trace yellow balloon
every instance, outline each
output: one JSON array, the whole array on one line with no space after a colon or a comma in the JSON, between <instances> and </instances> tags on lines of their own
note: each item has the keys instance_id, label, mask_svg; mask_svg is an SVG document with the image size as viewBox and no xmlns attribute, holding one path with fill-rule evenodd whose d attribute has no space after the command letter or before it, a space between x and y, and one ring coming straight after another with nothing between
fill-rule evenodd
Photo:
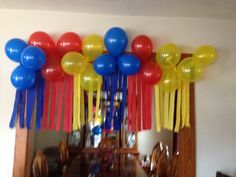
<instances>
[{"instance_id":1,"label":"yellow balloon","mask_svg":"<svg viewBox=\"0 0 236 177\"><path fill-rule=\"evenodd\" d=\"M103 40L100 36L96 35L91 35L87 36L83 41L82 46L82 51L84 55L88 58L88 61L92 61L103 53L104 49L104 44Z\"/></svg>"},{"instance_id":2,"label":"yellow balloon","mask_svg":"<svg viewBox=\"0 0 236 177\"><path fill-rule=\"evenodd\" d=\"M81 82L81 86L82 86L84 90L89 91L96 91L98 87L100 87L102 83L102 77L96 73L94 69L93 70L93 65L89 63L87 67L82 73L81 78L82 76Z\"/></svg>"},{"instance_id":3,"label":"yellow balloon","mask_svg":"<svg viewBox=\"0 0 236 177\"><path fill-rule=\"evenodd\" d=\"M174 44L167 44L163 46L158 50L157 49L156 58L157 62L163 67L170 67L174 68L175 65L178 64L179 61L181 56L181 52L179 48Z\"/></svg>"},{"instance_id":4,"label":"yellow balloon","mask_svg":"<svg viewBox=\"0 0 236 177\"><path fill-rule=\"evenodd\" d=\"M163 75L161 80L160 82L160 86L163 90L163 91L167 92L171 92L175 90L179 87L180 81L179 77L177 73L176 69L168 68L161 70L163 71Z\"/></svg>"},{"instance_id":5,"label":"yellow balloon","mask_svg":"<svg viewBox=\"0 0 236 177\"><path fill-rule=\"evenodd\" d=\"M74 75L79 73L85 66L86 68L86 64L85 59L83 55L77 52L69 52L65 54L62 59L61 63L62 69L63 67L64 72L70 75Z\"/></svg>"},{"instance_id":6,"label":"yellow balloon","mask_svg":"<svg viewBox=\"0 0 236 177\"><path fill-rule=\"evenodd\" d=\"M189 57L184 59L181 61L177 68L177 72L178 72L180 78L186 81L193 82L201 78L203 71L203 67L201 63L195 58L191 57Z\"/></svg>"},{"instance_id":7,"label":"yellow balloon","mask_svg":"<svg viewBox=\"0 0 236 177\"><path fill-rule=\"evenodd\" d=\"M214 47L207 45L203 45L205 46L200 46L200 47L196 49L193 55L196 58L201 62L203 66L206 66L213 63L215 61L217 53L216 55L216 49Z\"/></svg>"}]
</instances>

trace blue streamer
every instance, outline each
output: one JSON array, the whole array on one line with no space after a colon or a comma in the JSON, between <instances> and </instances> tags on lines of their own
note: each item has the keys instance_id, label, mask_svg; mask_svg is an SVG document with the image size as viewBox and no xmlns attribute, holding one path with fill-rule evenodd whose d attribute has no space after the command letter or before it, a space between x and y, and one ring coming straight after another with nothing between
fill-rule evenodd
<instances>
[{"instance_id":1,"label":"blue streamer","mask_svg":"<svg viewBox=\"0 0 236 177\"><path fill-rule=\"evenodd\" d=\"M22 90L21 93L21 99L19 107L20 115L19 116L19 120L20 128L24 128L25 124L25 102L26 94L26 90Z\"/></svg>"},{"instance_id":2,"label":"blue streamer","mask_svg":"<svg viewBox=\"0 0 236 177\"><path fill-rule=\"evenodd\" d=\"M32 88L27 90L27 103L26 118L26 125L27 129L30 129L31 127L32 114L34 109L35 95L36 87L34 87Z\"/></svg>"},{"instance_id":3,"label":"blue streamer","mask_svg":"<svg viewBox=\"0 0 236 177\"><path fill-rule=\"evenodd\" d=\"M109 89L111 77L110 76L106 76L105 85L105 90L106 96L105 105L106 115L105 128L109 130L111 129L111 122L109 114L109 109L107 109L106 105L107 107L107 102L109 94Z\"/></svg>"},{"instance_id":4,"label":"blue streamer","mask_svg":"<svg viewBox=\"0 0 236 177\"><path fill-rule=\"evenodd\" d=\"M16 90L14 105L13 110L11 117L11 119L9 125L10 128L14 128L15 126L17 115L18 111L21 98L21 90Z\"/></svg>"},{"instance_id":5,"label":"blue streamer","mask_svg":"<svg viewBox=\"0 0 236 177\"><path fill-rule=\"evenodd\" d=\"M38 82L37 86L36 90L37 88L36 105L36 129L40 129L41 127L41 123L43 112L43 105L44 91L44 87L45 81L43 77L42 77L40 73L38 75Z\"/></svg>"},{"instance_id":6,"label":"blue streamer","mask_svg":"<svg viewBox=\"0 0 236 177\"><path fill-rule=\"evenodd\" d=\"M112 122L113 113L114 109L113 111L114 105L114 98L116 94L117 86L118 76L115 72L114 75L112 77L112 82L111 80L112 84L112 85L110 97L110 121Z\"/></svg>"},{"instance_id":7,"label":"blue streamer","mask_svg":"<svg viewBox=\"0 0 236 177\"><path fill-rule=\"evenodd\" d=\"M122 124L124 117L124 113L126 105L126 98L127 84L127 75L123 75L122 91L122 97L121 110L120 117L121 115L120 119L122 120L120 120L121 124Z\"/></svg>"}]
</instances>

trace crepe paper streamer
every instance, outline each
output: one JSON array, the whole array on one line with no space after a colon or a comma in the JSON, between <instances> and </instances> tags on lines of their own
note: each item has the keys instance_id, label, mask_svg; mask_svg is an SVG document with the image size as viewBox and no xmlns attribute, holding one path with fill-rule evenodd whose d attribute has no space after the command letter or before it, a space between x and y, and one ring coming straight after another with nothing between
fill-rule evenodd
<instances>
[{"instance_id":1,"label":"crepe paper streamer","mask_svg":"<svg viewBox=\"0 0 236 177\"><path fill-rule=\"evenodd\" d=\"M22 90L21 93L21 100L19 106L19 122L20 128L24 128L25 124L25 104L26 94L26 90Z\"/></svg>"},{"instance_id":2,"label":"crepe paper streamer","mask_svg":"<svg viewBox=\"0 0 236 177\"><path fill-rule=\"evenodd\" d=\"M123 123L124 115L126 104L126 98L127 84L127 75L123 75L122 91L122 95L121 110L120 117L120 121L121 125Z\"/></svg>"},{"instance_id":3,"label":"crepe paper streamer","mask_svg":"<svg viewBox=\"0 0 236 177\"><path fill-rule=\"evenodd\" d=\"M69 132L70 132L71 128L70 130L70 125L69 125L71 121L70 119L72 119L72 100L71 100L72 95L73 91L72 93L73 85L73 80L72 76L66 75L65 76L65 94L64 101L65 105L63 106L65 106L64 111L64 131Z\"/></svg>"},{"instance_id":4,"label":"crepe paper streamer","mask_svg":"<svg viewBox=\"0 0 236 177\"><path fill-rule=\"evenodd\" d=\"M79 74L75 74L73 80L74 78L74 87L73 91L74 89L73 102L73 130L78 130L80 126L79 123L80 123L79 119L78 115L79 117L79 105L78 101L79 103L79 97L78 99L80 92L79 87L80 89L79 80L80 76Z\"/></svg>"},{"instance_id":5,"label":"crepe paper streamer","mask_svg":"<svg viewBox=\"0 0 236 177\"><path fill-rule=\"evenodd\" d=\"M19 109L19 105L21 100L21 90L17 89L15 95L15 99L14 103L13 110L10 121L9 126L10 128L14 128L16 123L17 115Z\"/></svg>"},{"instance_id":6,"label":"crepe paper streamer","mask_svg":"<svg viewBox=\"0 0 236 177\"><path fill-rule=\"evenodd\" d=\"M36 89L37 89L36 98L36 129L38 129L38 131L41 127L41 122L43 114L43 103L44 93L44 89L45 81L43 77L42 77L40 72L38 72L38 81Z\"/></svg>"},{"instance_id":7,"label":"crepe paper streamer","mask_svg":"<svg viewBox=\"0 0 236 177\"><path fill-rule=\"evenodd\" d=\"M160 103L159 101L160 105L159 108L160 106L160 124L161 128L164 128L164 93L162 87L159 86L159 95Z\"/></svg>"},{"instance_id":8,"label":"crepe paper streamer","mask_svg":"<svg viewBox=\"0 0 236 177\"><path fill-rule=\"evenodd\" d=\"M132 86L133 86L132 90L131 105L131 109L132 113L131 118L132 118L131 123L131 130L134 131L136 130L136 116L137 118L136 113L137 104L136 106L137 102L136 104L137 99L136 94L136 86L137 88L136 83L137 79L137 75L131 76L132 78Z\"/></svg>"},{"instance_id":9,"label":"crepe paper streamer","mask_svg":"<svg viewBox=\"0 0 236 177\"><path fill-rule=\"evenodd\" d=\"M169 114L169 93L168 92L164 92L164 114L163 112L164 120L164 128L168 129L168 124L169 120L168 122Z\"/></svg>"},{"instance_id":10,"label":"crepe paper streamer","mask_svg":"<svg viewBox=\"0 0 236 177\"><path fill-rule=\"evenodd\" d=\"M81 94L80 92L81 96L81 101L80 99L81 103L80 102L81 110L81 116L80 114L81 122L81 126L85 125L85 108L84 104L85 106L84 97L84 91L81 87Z\"/></svg>"},{"instance_id":11,"label":"crepe paper streamer","mask_svg":"<svg viewBox=\"0 0 236 177\"><path fill-rule=\"evenodd\" d=\"M98 86L97 91L96 105L96 117L95 115L96 122L99 118L99 112L100 108L99 110L100 106L101 90L101 86Z\"/></svg>"},{"instance_id":12,"label":"crepe paper streamer","mask_svg":"<svg viewBox=\"0 0 236 177\"><path fill-rule=\"evenodd\" d=\"M142 93L141 89L142 89L140 76L138 74L137 77L137 118L138 122L137 123L138 131L141 131L142 129L142 103L141 105L142 101L142 97L141 93Z\"/></svg>"},{"instance_id":13,"label":"crepe paper streamer","mask_svg":"<svg viewBox=\"0 0 236 177\"><path fill-rule=\"evenodd\" d=\"M56 112L57 94L58 90L57 85L55 81L51 81L51 88L50 103L50 122L49 126L50 130L53 130L55 127L55 122Z\"/></svg>"},{"instance_id":14,"label":"crepe paper streamer","mask_svg":"<svg viewBox=\"0 0 236 177\"><path fill-rule=\"evenodd\" d=\"M57 111L58 109L57 114L56 129L56 131L59 131L61 127L62 115L63 110L63 106L64 90L64 78L62 79L57 82L58 92L58 100Z\"/></svg>"},{"instance_id":15,"label":"crepe paper streamer","mask_svg":"<svg viewBox=\"0 0 236 177\"><path fill-rule=\"evenodd\" d=\"M133 78L134 77L130 76L128 78L128 114L127 119L128 129L131 130L131 126L132 114L132 97L133 91L132 93L133 89L132 87L133 81L132 82Z\"/></svg>"},{"instance_id":16,"label":"crepe paper streamer","mask_svg":"<svg viewBox=\"0 0 236 177\"><path fill-rule=\"evenodd\" d=\"M141 89L141 108L142 110L141 114L142 118L142 130L146 130L147 129L146 120L146 115L147 117L146 111L147 111L145 106L146 102L146 98L145 100L146 97L145 86L142 82Z\"/></svg>"},{"instance_id":17,"label":"crepe paper streamer","mask_svg":"<svg viewBox=\"0 0 236 177\"><path fill-rule=\"evenodd\" d=\"M116 73L112 75L111 78L111 85L110 100L110 112L109 117L110 121L112 121L114 109L114 98L116 94L116 92L118 77Z\"/></svg>"},{"instance_id":18,"label":"crepe paper streamer","mask_svg":"<svg viewBox=\"0 0 236 177\"><path fill-rule=\"evenodd\" d=\"M161 131L161 120L160 115L161 117L160 112L160 98L159 87L156 83L155 85L154 87L155 91L155 94L154 92L155 96L155 116L156 120L155 118L156 122L156 131L159 132Z\"/></svg>"},{"instance_id":19,"label":"crepe paper streamer","mask_svg":"<svg viewBox=\"0 0 236 177\"><path fill-rule=\"evenodd\" d=\"M88 123L90 124L92 122L93 114L93 91L88 91Z\"/></svg>"},{"instance_id":20,"label":"crepe paper streamer","mask_svg":"<svg viewBox=\"0 0 236 177\"><path fill-rule=\"evenodd\" d=\"M49 95L50 91L50 81L46 81L45 83L44 96L43 111L42 126L42 127L44 130L47 129L48 114L49 102L50 97L49 99L50 93Z\"/></svg>"},{"instance_id":21,"label":"crepe paper streamer","mask_svg":"<svg viewBox=\"0 0 236 177\"><path fill-rule=\"evenodd\" d=\"M68 101L69 106L69 110L68 123L68 132L71 132L72 130L72 121L73 111L72 113L73 109L73 83L74 85L73 80L73 79L74 78L70 77L69 82L69 103Z\"/></svg>"},{"instance_id":22,"label":"crepe paper streamer","mask_svg":"<svg viewBox=\"0 0 236 177\"><path fill-rule=\"evenodd\" d=\"M186 113L186 85L183 81L182 84L182 95L181 102L182 100L181 111L181 116L182 118L181 127L182 129L185 125Z\"/></svg>"},{"instance_id":23,"label":"crepe paper streamer","mask_svg":"<svg viewBox=\"0 0 236 177\"><path fill-rule=\"evenodd\" d=\"M36 87L32 88L27 90L27 99L26 114L26 125L27 129L30 129L31 128L31 124L32 116L34 108L35 98ZM26 97L22 95L22 99L24 97Z\"/></svg>"},{"instance_id":24,"label":"crepe paper streamer","mask_svg":"<svg viewBox=\"0 0 236 177\"><path fill-rule=\"evenodd\" d=\"M186 105L186 112L185 110L186 116L185 123L185 127L190 127L190 83L188 82L183 83L185 84L186 94L186 101L185 99Z\"/></svg>"},{"instance_id":25,"label":"crepe paper streamer","mask_svg":"<svg viewBox=\"0 0 236 177\"><path fill-rule=\"evenodd\" d=\"M152 85L146 85L145 88L145 103L144 108L145 106L146 120L146 129L151 129L152 127Z\"/></svg>"},{"instance_id":26,"label":"crepe paper streamer","mask_svg":"<svg viewBox=\"0 0 236 177\"><path fill-rule=\"evenodd\" d=\"M182 90L182 86L181 83L177 91L177 101L176 116L176 121L175 125L174 132L177 133L179 132L181 117L181 98Z\"/></svg>"},{"instance_id":27,"label":"crepe paper streamer","mask_svg":"<svg viewBox=\"0 0 236 177\"><path fill-rule=\"evenodd\" d=\"M170 99L169 108L169 112L168 125L168 129L172 131L173 131L174 121L174 115L175 101L175 95L176 91L172 91L170 94Z\"/></svg>"},{"instance_id":28,"label":"crepe paper streamer","mask_svg":"<svg viewBox=\"0 0 236 177\"><path fill-rule=\"evenodd\" d=\"M105 76L105 111L104 109L105 115L104 113L105 117L105 129L106 131L111 130L112 123L112 119L111 121L109 115L109 110L107 108L108 95L109 91L111 77L109 76Z\"/></svg>"}]
</instances>

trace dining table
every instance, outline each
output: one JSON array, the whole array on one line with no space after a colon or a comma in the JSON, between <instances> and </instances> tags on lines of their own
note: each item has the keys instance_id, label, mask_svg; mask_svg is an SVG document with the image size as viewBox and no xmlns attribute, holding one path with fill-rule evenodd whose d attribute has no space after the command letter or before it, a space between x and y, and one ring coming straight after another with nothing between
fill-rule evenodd
<instances>
[{"instance_id":1,"label":"dining table","mask_svg":"<svg viewBox=\"0 0 236 177\"><path fill-rule=\"evenodd\" d=\"M148 176L141 166L137 157L137 156L130 154L117 154L116 153L115 158L106 161L104 158L101 158L100 154L94 153L81 153L68 165L66 170L65 173L60 177L146 177Z\"/></svg>"}]
</instances>

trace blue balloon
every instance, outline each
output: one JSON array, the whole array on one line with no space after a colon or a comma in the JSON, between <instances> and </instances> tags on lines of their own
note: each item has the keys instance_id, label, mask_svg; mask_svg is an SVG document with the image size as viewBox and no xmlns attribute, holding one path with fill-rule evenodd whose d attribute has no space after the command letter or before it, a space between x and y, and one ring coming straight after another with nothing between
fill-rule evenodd
<instances>
[{"instance_id":1,"label":"blue balloon","mask_svg":"<svg viewBox=\"0 0 236 177\"><path fill-rule=\"evenodd\" d=\"M11 82L15 88L20 89L27 89L31 88L35 85L36 79L36 75L35 71L30 70L21 65L17 67L13 70L13 71L11 75Z\"/></svg>"},{"instance_id":2,"label":"blue balloon","mask_svg":"<svg viewBox=\"0 0 236 177\"><path fill-rule=\"evenodd\" d=\"M92 129L92 133L95 135L98 135L102 133L102 128L100 126L96 126Z\"/></svg>"},{"instance_id":3,"label":"blue balloon","mask_svg":"<svg viewBox=\"0 0 236 177\"><path fill-rule=\"evenodd\" d=\"M112 55L108 54L104 54L100 56L96 58L96 59L93 64L94 69L98 74L103 76L112 74L116 69L116 61L114 57Z\"/></svg>"},{"instance_id":4,"label":"blue balloon","mask_svg":"<svg viewBox=\"0 0 236 177\"><path fill-rule=\"evenodd\" d=\"M14 39L11 39L6 43L5 48L5 52L8 58L15 62L20 62L21 58L21 55L22 51L29 45L26 42L21 39L17 38L12 38Z\"/></svg>"},{"instance_id":5,"label":"blue balloon","mask_svg":"<svg viewBox=\"0 0 236 177\"><path fill-rule=\"evenodd\" d=\"M127 46L128 42L128 38L126 32L122 29L118 27L114 27L110 29L106 32L104 39L104 42L107 49L113 56L117 57L123 54Z\"/></svg>"},{"instance_id":6,"label":"blue balloon","mask_svg":"<svg viewBox=\"0 0 236 177\"><path fill-rule=\"evenodd\" d=\"M135 56L131 54L125 54L121 56L118 59L118 67L122 74L126 75L130 75L134 74L138 72L141 66L140 60Z\"/></svg>"},{"instance_id":7,"label":"blue balloon","mask_svg":"<svg viewBox=\"0 0 236 177\"><path fill-rule=\"evenodd\" d=\"M45 65L46 60L46 56L43 50L40 48L34 46L30 46L26 48L25 48L22 53L21 56L21 62L23 66L29 69L33 70L37 70L41 68Z\"/></svg>"}]
</instances>

